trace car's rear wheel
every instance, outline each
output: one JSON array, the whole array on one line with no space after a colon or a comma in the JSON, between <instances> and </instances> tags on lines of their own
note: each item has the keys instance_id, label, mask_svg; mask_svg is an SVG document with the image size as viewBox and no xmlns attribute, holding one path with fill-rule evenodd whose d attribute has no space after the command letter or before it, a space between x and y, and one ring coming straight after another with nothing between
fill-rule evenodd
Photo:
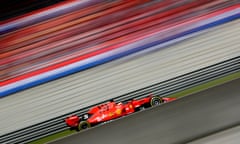
<instances>
[{"instance_id":1,"label":"car's rear wheel","mask_svg":"<svg viewBox=\"0 0 240 144\"><path fill-rule=\"evenodd\" d=\"M156 106L161 104L162 102L163 104L163 100L159 97L152 97L150 103L151 106Z\"/></svg>"},{"instance_id":2,"label":"car's rear wheel","mask_svg":"<svg viewBox=\"0 0 240 144\"><path fill-rule=\"evenodd\" d=\"M81 130L86 129L91 127L91 124L89 122L85 121L81 121L78 126L78 130Z\"/></svg>"}]
</instances>

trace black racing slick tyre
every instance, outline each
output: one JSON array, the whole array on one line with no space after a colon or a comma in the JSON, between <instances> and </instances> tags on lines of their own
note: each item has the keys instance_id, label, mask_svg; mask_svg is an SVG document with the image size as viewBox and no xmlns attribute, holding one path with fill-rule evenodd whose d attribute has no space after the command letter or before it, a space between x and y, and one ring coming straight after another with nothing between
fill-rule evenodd
<instances>
[{"instance_id":1,"label":"black racing slick tyre","mask_svg":"<svg viewBox=\"0 0 240 144\"><path fill-rule=\"evenodd\" d=\"M78 127L79 132L81 130L86 129L91 127L90 123L86 121L81 121L78 126Z\"/></svg>"},{"instance_id":2,"label":"black racing slick tyre","mask_svg":"<svg viewBox=\"0 0 240 144\"><path fill-rule=\"evenodd\" d=\"M151 106L156 106L161 104L162 102L163 104L163 100L159 97L152 97L150 103Z\"/></svg>"}]
</instances>

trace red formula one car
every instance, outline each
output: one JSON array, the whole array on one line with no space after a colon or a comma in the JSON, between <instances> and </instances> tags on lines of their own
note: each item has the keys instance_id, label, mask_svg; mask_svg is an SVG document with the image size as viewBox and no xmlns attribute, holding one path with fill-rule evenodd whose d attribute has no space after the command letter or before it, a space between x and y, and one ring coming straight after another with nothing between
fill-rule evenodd
<instances>
[{"instance_id":1,"label":"red formula one car","mask_svg":"<svg viewBox=\"0 0 240 144\"><path fill-rule=\"evenodd\" d=\"M140 99L134 99L123 103L121 102L117 103L113 101L110 101L106 103L92 107L87 113L80 117L76 116L78 115L73 115L65 119L66 124L72 129L80 130L88 128L95 125L109 121L120 117L125 116L140 110L145 109L145 108L154 106L159 105L162 103L164 103L175 100L177 98L171 98L155 96L149 95L150 96Z\"/></svg>"}]
</instances>

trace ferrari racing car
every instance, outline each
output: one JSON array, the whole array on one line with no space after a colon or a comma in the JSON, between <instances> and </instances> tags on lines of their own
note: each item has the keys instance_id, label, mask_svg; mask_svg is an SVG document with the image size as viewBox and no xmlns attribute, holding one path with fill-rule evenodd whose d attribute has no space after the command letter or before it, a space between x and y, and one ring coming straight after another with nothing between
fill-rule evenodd
<instances>
[{"instance_id":1,"label":"ferrari racing car","mask_svg":"<svg viewBox=\"0 0 240 144\"><path fill-rule=\"evenodd\" d=\"M142 110L146 108L158 105L175 100L176 98L161 97L157 96L150 95L146 97L139 99L133 99L125 102L121 102L117 103L112 100L106 103L98 105L93 107L85 114L79 117L80 116L74 115L70 116L65 119L65 123L72 129L74 129L78 131L89 128L98 124L106 122L134 113L134 112Z\"/></svg>"}]
</instances>

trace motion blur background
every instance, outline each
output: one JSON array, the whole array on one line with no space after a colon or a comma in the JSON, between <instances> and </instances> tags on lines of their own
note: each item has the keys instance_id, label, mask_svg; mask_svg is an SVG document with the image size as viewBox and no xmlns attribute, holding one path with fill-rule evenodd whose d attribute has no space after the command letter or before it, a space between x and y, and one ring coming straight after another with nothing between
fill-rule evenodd
<instances>
[{"instance_id":1,"label":"motion blur background","mask_svg":"<svg viewBox=\"0 0 240 144\"><path fill-rule=\"evenodd\" d=\"M67 115L84 111L87 107L115 98L123 99L139 97L151 92L165 96L213 79L237 72L239 72L239 60L240 52L239 37L240 33L239 18L239 0L104 0L2 0L0 7L0 98L1 123L0 128L0 142L12 143L27 142L68 129L61 120ZM24 137L24 133L33 135ZM152 91L152 87L159 87ZM50 125L55 127L50 129Z\"/></svg>"}]
</instances>

